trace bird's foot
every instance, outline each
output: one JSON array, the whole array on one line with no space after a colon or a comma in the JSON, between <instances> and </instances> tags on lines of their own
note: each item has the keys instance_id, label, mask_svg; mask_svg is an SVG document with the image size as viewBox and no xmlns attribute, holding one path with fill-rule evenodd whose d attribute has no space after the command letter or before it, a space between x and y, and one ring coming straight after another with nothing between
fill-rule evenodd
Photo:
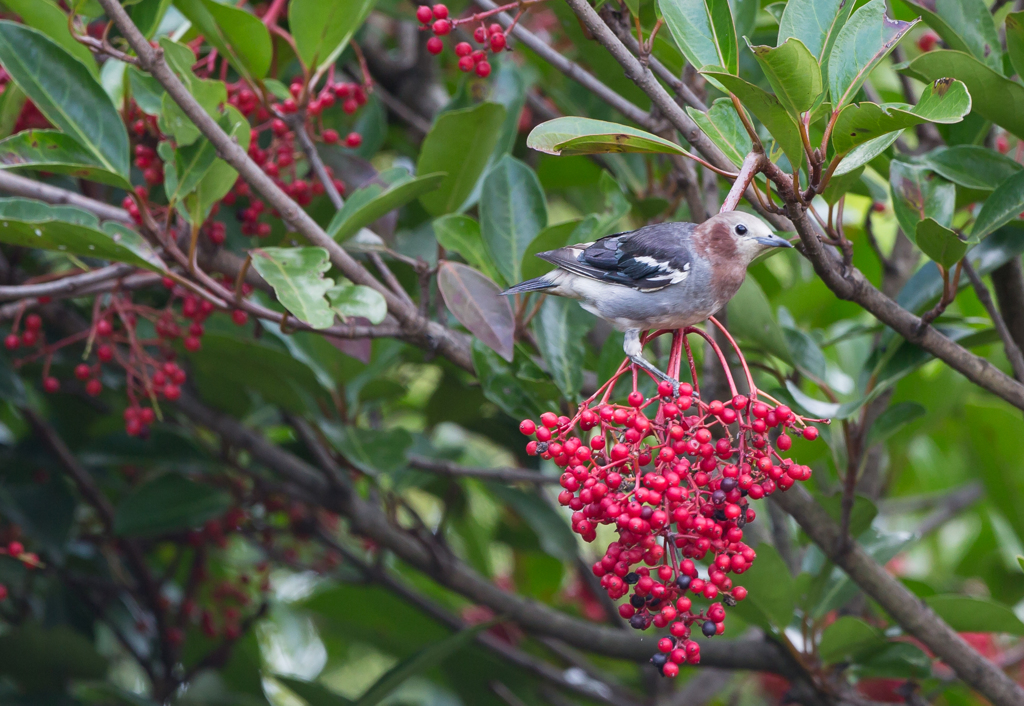
<instances>
[{"instance_id":1,"label":"bird's foot","mask_svg":"<svg viewBox=\"0 0 1024 706\"><path fill-rule=\"evenodd\" d=\"M650 363L647 359L640 355L630 355L629 358L633 364L647 371L657 378L672 385L672 392L673 398L677 398L680 394L681 382L673 378Z\"/></svg>"}]
</instances>

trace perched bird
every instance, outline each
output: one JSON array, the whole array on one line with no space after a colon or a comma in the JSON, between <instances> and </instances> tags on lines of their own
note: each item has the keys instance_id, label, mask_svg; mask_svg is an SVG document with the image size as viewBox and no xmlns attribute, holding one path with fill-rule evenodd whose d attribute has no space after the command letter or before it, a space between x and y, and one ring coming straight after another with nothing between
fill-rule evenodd
<instances>
[{"instance_id":1,"label":"perched bird","mask_svg":"<svg viewBox=\"0 0 1024 706\"><path fill-rule=\"evenodd\" d=\"M506 295L538 291L579 300L582 307L625 332L624 351L634 364L673 384L679 384L643 358L640 333L649 329L676 329L702 322L721 308L735 295L745 278L747 266L761 253L773 247L792 247L788 241L778 236L758 217L736 210L715 215L702 223L661 223L536 255L558 267L542 276L515 285L502 293Z\"/></svg>"}]
</instances>

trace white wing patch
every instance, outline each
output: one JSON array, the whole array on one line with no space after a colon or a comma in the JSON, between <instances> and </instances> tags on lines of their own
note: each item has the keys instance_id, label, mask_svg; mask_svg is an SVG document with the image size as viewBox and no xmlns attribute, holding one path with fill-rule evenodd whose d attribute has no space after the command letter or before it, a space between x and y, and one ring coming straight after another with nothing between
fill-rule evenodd
<instances>
[{"instance_id":1,"label":"white wing patch","mask_svg":"<svg viewBox=\"0 0 1024 706\"><path fill-rule=\"evenodd\" d=\"M690 263L684 263L682 271L676 269L667 262L658 260L650 256L642 255L634 255L633 259L638 262L658 269L663 274L653 275L649 275L645 278L649 281L663 281L668 280L668 284L676 284L685 280L688 276L690 268Z\"/></svg>"}]
</instances>

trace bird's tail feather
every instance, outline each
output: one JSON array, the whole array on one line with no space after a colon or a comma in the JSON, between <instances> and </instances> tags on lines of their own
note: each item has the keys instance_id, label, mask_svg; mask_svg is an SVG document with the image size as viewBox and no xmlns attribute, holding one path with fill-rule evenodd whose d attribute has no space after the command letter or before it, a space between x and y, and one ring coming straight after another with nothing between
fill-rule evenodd
<instances>
[{"instance_id":1,"label":"bird's tail feather","mask_svg":"<svg viewBox=\"0 0 1024 706\"><path fill-rule=\"evenodd\" d=\"M511 295L521 293L537 291L553 288L557 286L557 284L548 280L545 276L541 276L520 283L513 286L502 292L503 295Z\"/></svg>"}]
</instances>

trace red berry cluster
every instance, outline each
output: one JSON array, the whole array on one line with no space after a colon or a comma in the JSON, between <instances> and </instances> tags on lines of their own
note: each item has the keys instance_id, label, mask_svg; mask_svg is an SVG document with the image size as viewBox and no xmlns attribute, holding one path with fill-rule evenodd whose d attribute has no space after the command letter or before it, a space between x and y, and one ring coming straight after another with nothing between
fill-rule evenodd
<instances>
[{"instance_id":1,"label":"red berry cluster","mask_svg":"<svg viewBox=\"0 0 1024 706\"><path fill-rule=\"evenodd\" d=\"M487 58L487 49L496 54L507 48L507 35L501 26L495 23L488 27L481 23L474 31L473 40L484 48L475 50L470 42L464 41L455 44L454 51L459 58L458 65L460 70L464 72L474 71L481 78L487 77L491 71L491 65ZM427 41L427 50L433 54L440 54L444 47L441 37L447 35L458 25L475 21L474 17L458 20L449 20L449 10L445 4L438 4L431 7L422 4L417 10L416 15L423 29L431 31L435 35Z\"/></svg>"},{"instance_id":2,"label":"red berry cluster","mask_svg":"<svg viewBox=\"0 0 1024 706\"><path fill-rule=\"evenodd\" d=\"M20 541L14 540L7 543L6 547L0 547L0 555L6 555L19 561L26 567L30 569L34 569L42 566L38 556L33 553L26 552L23 544ZM4 584L0 584L0 601L6 600L9 594L8 587Z\"/></svg>"},{"instance_id":3,"label":"red berry cluster","mask_svg":"<svg viewBox=\"0 0 1024 706\"><path fill-rule=\"evenodd\" d=\"M653 660L666 676L676 676L679 664L700 662L700 645L689 638L695 625L708 637L724 632L725 607L745 598L747 590L734 584L729 574L743 574L757 557L743 541L744 526L757 516L748 503L810 477L811 469L779 456L793 444L787 430L796 430L808 440L816 438L818 431L783 405L772 407L739 394L728 402L699 400L690 384L682 384L676 397L671 383L661 382L657 399L646 400L634 387L626 406L602 402L591 408L586 402L572 419L549 412L541 415L540 424L524 419L519 430L534 439L527 444L527 453L551 460L564 469L558 502L573 509L572 529L588 542L595 541L597 525L614 525L619 535L592 569L611 598L620 599L632 593L618 611L636 629L669 627L671 635L659 641L660 652ZM702 610L695 607L688 593L716 602ZM708 559L708 573L702 578L695 562ZM769 434L778 431L773 447Z\"/></svg>"},{"instance_id":4,"label":"red berry cluster","mask_svg":"<svg viewBox=\"0 0 1024 706\"><path fill-rule=\"evenodd\" d=\"M14 361L16 368L41 359L43 363L43 390L51 395L61 389L61 381L50 373L53 357L57 352L74 344L85 343L89 359L74 366L74 377L85 384L86 394L97 397L104 389L101 376L105 365L114 365L124 369L128 407L124 410L125 432L132 436L145 436L158 415L154 407L140 405L143 400L154 402L161 398L172 402L178 399L188 375L175 361L176 353L171 344L179 338L185 350L195 352L201 348L205 321L214 311L213 304L192 294L168 277L162 282L171 293L164 307L159 309L132 301L131 292L113 292L105 306L100 298L96 300L93 322L89 329L52 342L47 341L41 317L35 313L15 318L11 332L3 339L7 350L29 349L24 357ZM156 334L155 340L140 337L138 327L141 318L150 321ZM245 311L234 310L231 317L236 324L243 325L249 320ZM252 287L243 283L242 296L251 295ZM226 276L224 286L233 287L234 283Z\"/></svg>"}]
</instances>

